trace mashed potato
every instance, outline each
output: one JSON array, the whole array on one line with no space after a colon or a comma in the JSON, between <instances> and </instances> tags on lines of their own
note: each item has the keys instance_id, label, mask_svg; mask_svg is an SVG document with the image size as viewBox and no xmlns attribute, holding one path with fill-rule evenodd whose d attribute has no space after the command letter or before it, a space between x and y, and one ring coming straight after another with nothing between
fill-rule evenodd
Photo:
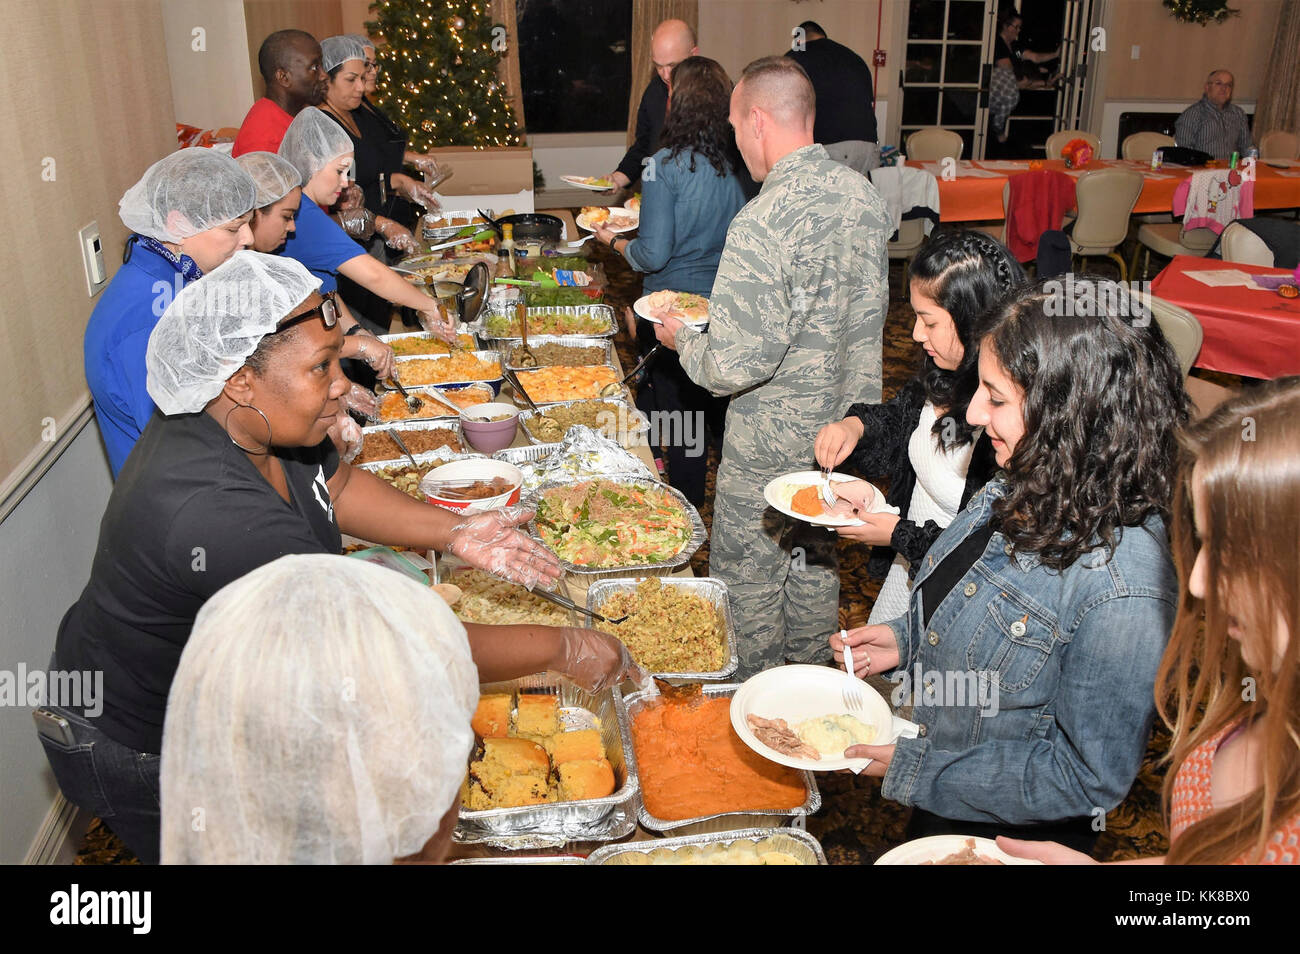
<instances>
[{"instance_id":1,"label":"mashed potato","mask_svg":"<svg viewBox=\"0 0 1300 954\"><path fill-rule=\"evenodd\" d=\"M842 756L844 750L853 745L874 743L877 732L876 727L862 722L851 714L823 716L803 721L796 726L795 730L800 739L818 750L822 755L835 757Z\"/></svg>"}]
</instances>

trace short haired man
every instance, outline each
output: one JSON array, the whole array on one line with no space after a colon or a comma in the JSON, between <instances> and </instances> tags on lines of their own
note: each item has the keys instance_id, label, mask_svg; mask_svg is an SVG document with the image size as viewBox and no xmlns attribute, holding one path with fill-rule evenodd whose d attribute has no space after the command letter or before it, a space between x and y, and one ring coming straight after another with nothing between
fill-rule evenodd
<instances>
[{"instance_id":1,"label":"short haired man","mask_svg":"<svg viewBox=\"0 0 1300 954\"><path fill-rule=\"evenodd\" d=\"M828 38L822 27L813 21L805 21L796 28L791 50L784 54L799 63L807 74L815 90L816 112L814 127L814 141L823 145L851 141L877 142L877 124L874 109L874 89L872 75L866 62L853 50Z\"/></svg>"},{"instance_id":2,"label":"short haired man","mask_svg":"<svg viewBox=\"0 0 1300 954\"><path fill-rule=\"evenodd\" d=\"M1178 116L1175 126L1175 139L1178 145L1199 150L1216 159L1227 159L1234 152L1244 155L1253 145L1247 116L1242 109L1231 102L1235 83L1233 74L1225 70L1216 70L1207 77L1202 98Z\"/></svg>"},{"instance_id":3,"label":"short haired man","mask_svg":"<svg viewBox=\"0 0 1300 954\"><path fill-rule=\"evenodd\" d=\"M655 28L651 38L651 52L655 75L645 89L638 109L634 141L615 171L609 175L619 189L628 189L640 179L644 160L656 153L668 106L672 71L679 62L699 53L694 32L683 20L671 19L662 22Z\"/></svg>"},{"instance_id":4,"label":"short haired man","mask_svg":"<svg viewBox=\"0 0 1300 954\"><path fill-rule=\"evenodd\" d=\"M715 497L710 556L710 573L726 582L741 641L740 679L785 661L816 662L829 659L828 636L837 629L839 581L833 536L822 529L787 519L766 506L762 489L772 478L810 467L813 437L826 422L839 420L853 402L879 402L881 395L881 337L888 291L886 241L891 231L884 202L866 177L830 159L824 146L814 143L815 92L803 69L792 59L773 55L749 64L732 94L730 116L741 156L762 191L733 218L710 297L708 333L702 333L668 317L654 331L661 342L678 350L682 366L693 381L716 395L731 395Z\"/></svg>"},{"instance_id":5,"label":"short haired man","mask_svg":"<svg viewBox=\"0 0 1300 954\"><path fill-rule=\"evenodd\" d=\"M265 96L253 104L242 123L232 148L233 157L254 151L276 152L293 118L305 107L318 105L324 101L328 78L322 66L321 46L310 33L294 29L273 32L263 41L258 54L259 69L265 82Z\"/></svg>"}]
</instances>

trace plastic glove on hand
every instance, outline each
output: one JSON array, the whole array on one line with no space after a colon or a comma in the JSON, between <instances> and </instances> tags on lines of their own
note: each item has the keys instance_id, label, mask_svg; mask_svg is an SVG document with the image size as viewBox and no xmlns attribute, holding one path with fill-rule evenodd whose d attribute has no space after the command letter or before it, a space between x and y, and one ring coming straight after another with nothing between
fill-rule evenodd
<instances>
[{"instance_id":1,"label":"plastic glove on hand","mask_svg":"<svg viewBox=\"0 0 1300 954\"><path fill-rule=\"evenodd\" d=\"M530 590L538 585L549 586L560 579L563 573L557 557L517 528L533 518L533 511L510 507L474 515L453 528L447 551L475 567L521 585Z\"/></svg>"},{"instance_id":2,"label":"plastic glove on hand","mask_svg":"<svg viewBox=\"0 0 1300 954\"><path fill-rule=\"evenodd\" d=\"M562 673L585 690L594 693L621 684L626 678L643 685L649 676L632 659L625 645L615 637L593 629L562 627L562 654L550 667Z\"/></svg>"}]
</instances>

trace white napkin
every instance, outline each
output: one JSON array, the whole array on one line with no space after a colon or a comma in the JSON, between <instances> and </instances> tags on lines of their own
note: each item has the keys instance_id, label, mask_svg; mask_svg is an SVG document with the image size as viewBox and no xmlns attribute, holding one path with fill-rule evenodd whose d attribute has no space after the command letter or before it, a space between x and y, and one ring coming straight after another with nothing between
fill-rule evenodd
<instances>
[{"instance_id":1,"label":"white napkin","mask_svg":"<svg viewBox=\"0 0 1300 954\"><path fill-rule=\"evenodd\" d=\"M873 744L884 745L893 744L900 738L917 738L919 733L919 726L915 723L894 715L887 740L879 740ZM852 759L847 767L856 774L860 774L874 760L870 759Z\"/></svg>"}]
</instances>

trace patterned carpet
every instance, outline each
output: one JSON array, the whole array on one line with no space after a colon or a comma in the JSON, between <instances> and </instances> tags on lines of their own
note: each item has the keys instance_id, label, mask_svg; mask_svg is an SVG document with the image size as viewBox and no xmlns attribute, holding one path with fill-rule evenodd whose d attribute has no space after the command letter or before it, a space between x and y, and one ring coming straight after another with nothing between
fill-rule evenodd
<instances>
[{"instance_id":1,"label":"patterned carpet","mask_svg":"<svg viewBox=\"0 0 1300 954\"><path fill-rule=\"evenodd\" d=\"M910 809L879 797L880 780L828 773L817 776L823 800L822 811L809 819L808 829L822 844L831 864L868 864L902 841ZM1160 793L1164 770L1155 763L1168 749L1169 733L1158 725L1141 771L1127 799L1108 815L1094 854L1100 860L1119 860L1165 853L1168 847L1160 814ZM916 370L917 350L910 337L914 318L902 287L902 263L890 264L890 306L884 333L884 394L889 399ZM866 548L840 542L841 589L840 624L845 627L865 625L880 584L866 575ZM621 256L591 242L592 258L604 264L609 281L606 299L621 314L640 294L641 278L627 267ZM135 863L134 857L99 819L93 821L77 858L77 864L112 864ZM626 334L621 322L616 344L624 367L630 369L637 361L636 343ZM706 505L700 510L706 526L711 526L716 454L711 454ZM691 561L697 575L708 575L708 542ZM886 696L891 687L881 680Z\"/></svg>"}]
</instances>

